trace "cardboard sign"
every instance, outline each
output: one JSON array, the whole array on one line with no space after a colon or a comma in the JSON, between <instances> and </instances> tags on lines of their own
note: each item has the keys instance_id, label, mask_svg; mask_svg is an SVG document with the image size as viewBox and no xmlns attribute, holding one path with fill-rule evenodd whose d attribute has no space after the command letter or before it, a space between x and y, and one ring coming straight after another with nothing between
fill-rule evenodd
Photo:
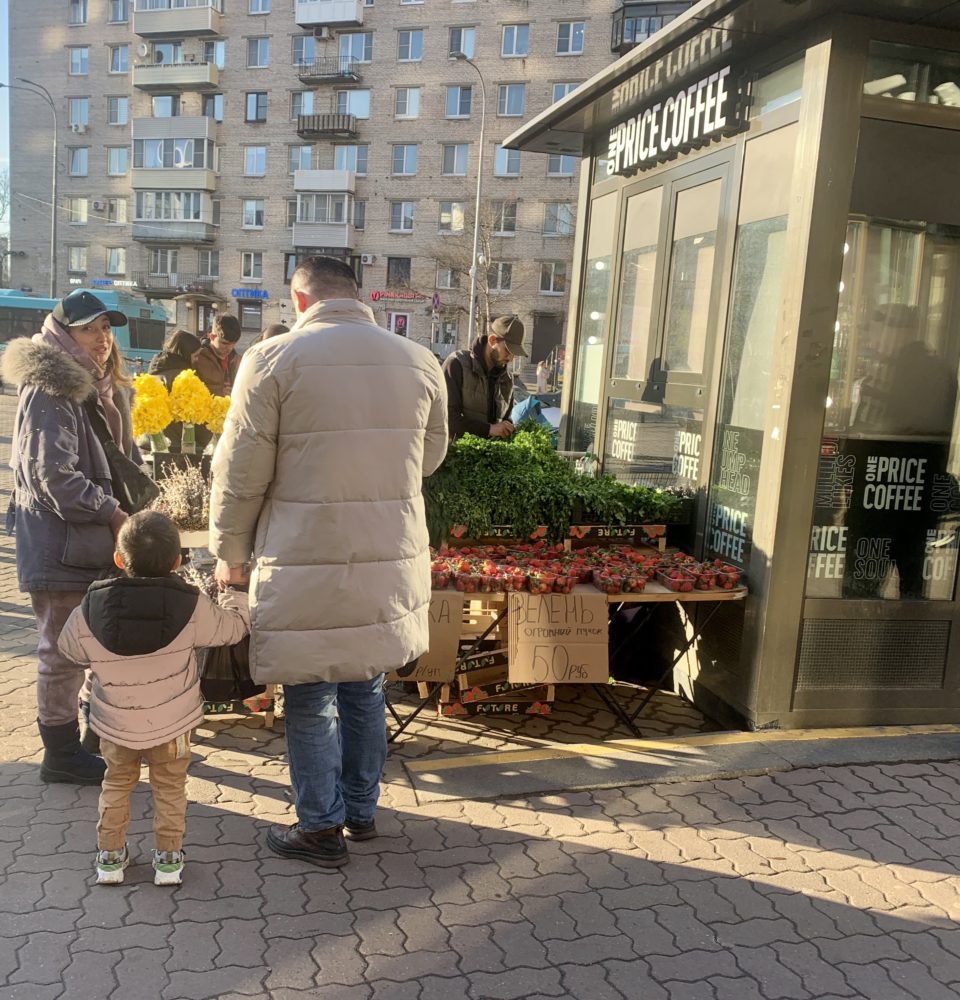
<instances>
[{"instance_id":1,"label":"cardboard sign","mask_svg":"<svg viewBox=\"0 0 960 1000\"><path fill-rule=\"evenodd\" d=\"M516 592L509 594L509 662L508 679L512 683L557 684L582 683L606 683L608 676L608 604L604 594L536 595Z\"/></svg>"},{"instance_id":2,"label":"cardboard sign","mask_svg":"<svg viewBox=\"0 0 960 1000\"><path fill-rule=\"evenodd\" d=\"M463 618L464 594L454 591L439 591L432 594L429 610L429 648L410 669L404 668L390 673L387 679L391 681L398 680L437 683L445 683L454 680Z\"/></svg>"}]
</instances>

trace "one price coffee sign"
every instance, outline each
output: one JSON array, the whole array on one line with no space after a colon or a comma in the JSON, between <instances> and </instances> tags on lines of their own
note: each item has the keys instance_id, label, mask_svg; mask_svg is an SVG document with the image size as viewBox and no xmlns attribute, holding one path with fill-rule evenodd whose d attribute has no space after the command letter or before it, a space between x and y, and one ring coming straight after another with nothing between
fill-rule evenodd
<instances>
[{"instance_id":1,"label":"one price coffee sign","mask_svg":"<svg viewBox=\"0 0 960 1000\"><path fill-rule=\"evenodd\" d=\"M607 600L603 594L537 595L514 592L509 594L508 675L510 683L557 684L582 683L606 683L608 676L608 655Z\"/></svg>"}]
</instances>

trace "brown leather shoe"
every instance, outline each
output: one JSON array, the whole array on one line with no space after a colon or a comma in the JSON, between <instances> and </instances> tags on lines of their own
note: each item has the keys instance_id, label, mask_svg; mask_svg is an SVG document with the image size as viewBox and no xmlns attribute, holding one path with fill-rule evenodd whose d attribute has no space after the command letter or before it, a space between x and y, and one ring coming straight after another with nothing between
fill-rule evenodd
<instances>
[{"instance_id":1,"label":"brown leather shoe","mask_svg":"<svg viewBox=\"0 0 960 1000\"><path fill-rule=\"evenodd\" d=\"M275 826L270 827L266 836L267 846L279 856L300 859L321 867L339 867L349 862L349 854L341 828L337 827L316 831L302 831L297 823L289 827Z\"/></svg>"}]
</instances>

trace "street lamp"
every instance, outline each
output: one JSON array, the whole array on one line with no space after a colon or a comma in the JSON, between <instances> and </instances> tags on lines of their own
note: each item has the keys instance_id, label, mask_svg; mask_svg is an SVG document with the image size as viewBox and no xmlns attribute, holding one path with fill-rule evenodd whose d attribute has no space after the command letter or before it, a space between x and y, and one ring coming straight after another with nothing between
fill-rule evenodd
<instances>
[{"instance_id":1,"label":"street lamp","mask_svg":"<svg viewBox=\"0 0 960 1000\"><path fill-rule=\"evenodd\" d=\"M475 207L473 243L470 273L470 297L468 319L468 347L473 343L476 324L476 295L480 222L485 124L485 109L486 103L484 78L478 66L461 50L452 54L454 59L468 64L474 69L480 81L481 99L481 114Z\"/></svg>"},{"instance_id":2,"label":"street lamp","mask_svg":"<svg viewBox=\"0 0 960 1000\"><path fill-rule=\"evenodd\" d=\"M0 87L12 90L21 90L39 97L47 103L53 115L53 151L51 195L50 275L49 290L49 298L56 298L57 254L58 171L57 167L58 157L58 124L56 106L51 94L44 86L26 78L17 78L18 82L29 86L20 86L0 83Z\"/></svg>"}]
</instances>

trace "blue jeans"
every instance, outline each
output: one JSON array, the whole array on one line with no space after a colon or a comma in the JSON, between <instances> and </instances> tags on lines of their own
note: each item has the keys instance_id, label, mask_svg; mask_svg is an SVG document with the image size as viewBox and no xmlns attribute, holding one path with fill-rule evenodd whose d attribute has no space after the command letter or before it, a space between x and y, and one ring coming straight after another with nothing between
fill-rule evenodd
<instances>
[{"instance_id":1,"label":"blue jeans","mask_svg":"<svg viewBox=\"0 0 960 1000\"><path fill-rule=\"evenodd\" d=\"M367 824L373 820L380 789L380 781L387 751L382 673L369 681L336 683L320 682L284 686L284 712L290 774L299 826L307 833L347 824L353 826Z\"/></svg>"}]
</instances>

